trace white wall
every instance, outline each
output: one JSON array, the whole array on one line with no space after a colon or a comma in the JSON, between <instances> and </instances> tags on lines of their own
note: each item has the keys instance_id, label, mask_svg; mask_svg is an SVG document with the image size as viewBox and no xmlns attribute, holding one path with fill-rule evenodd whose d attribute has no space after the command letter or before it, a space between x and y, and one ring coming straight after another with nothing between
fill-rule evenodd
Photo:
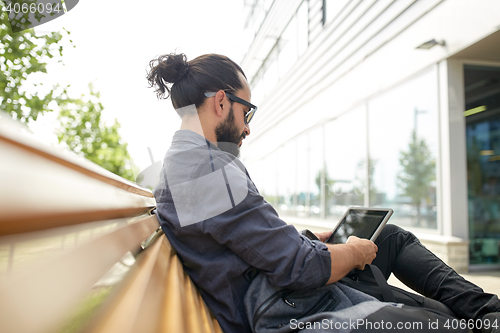
<instances>
[{"instance_id":1,"label":"white wall","mask_svg":"<svg viewBox=\"0 0 500 333\"><path fill-rule=\"evenodd\" d=\"M397 85L425 69L446 59L450 56L499 29L500 25L500 1L490 0L469 1L465 0L444 1L434 0L404 0L356 1L351 3L352 11L340 24L329 22L320 36L312 43L307 51L277 85L259 107L259 113L252 125L252 134L244 145L243 153L246 160L258 158L271 152L288 139L318 123L343 113L366 100ZM446 41L446 47L436 46L429 50L416 50L416 46L433 38Z\"/></svg>"}]
</instances>

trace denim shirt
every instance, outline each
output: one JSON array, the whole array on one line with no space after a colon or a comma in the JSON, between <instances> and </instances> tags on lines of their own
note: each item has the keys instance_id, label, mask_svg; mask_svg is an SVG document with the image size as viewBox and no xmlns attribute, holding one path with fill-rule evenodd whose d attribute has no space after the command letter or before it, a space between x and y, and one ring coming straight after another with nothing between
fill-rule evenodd
<instances>
[{"instance_id":1,"label":"denim shirt","mask_svg":"<svg viewBox=\"0 0 500 333\"><path fill-rule=\"evenodd\" d=\"M156 213L161 226L170 242L177 252L185 270L197 286L202 297L220 324L224 332L252 332L245 314L244 299L252 278L247 273L255 269L264 273L272 284L279 288L310 289L325 285L330 276L331 264L330 254L325 244L318 241L311 241L298 233L294 227L283 222L270 204L264 201L240 160L214 146L202 136L188 130L181 130L176 132L165 158L159 183L153 192L157 202Z\"/></svg>"}]
</instances>

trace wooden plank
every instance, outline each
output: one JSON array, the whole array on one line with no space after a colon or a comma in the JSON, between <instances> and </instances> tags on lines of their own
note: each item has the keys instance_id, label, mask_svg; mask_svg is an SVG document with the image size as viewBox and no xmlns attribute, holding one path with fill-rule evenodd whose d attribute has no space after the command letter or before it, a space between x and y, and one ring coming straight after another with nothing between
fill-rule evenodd
<instances>
[{"instance_id":1,"label":"wooden plank","mask_svg":"<svg viewBox=\"0 0 500 333\"><path fill-rule=\"evenodd\" d=\"M138 257L137 264L131 272L129 277L122 283L91 325L84 332L97 333L115 331L120 333L139 332L143 333L164 332L194 333L199 332L217 332L210 316L205 320L210 324L204 326L202 317L209 313L188 275L183 272L181 264L171 247L164 234L157 239Z\"/></svg>"},{"instance_id":2,"label":"wooden plank","mask_svg":"<svg viewBox=\"0 0 500 333\"><path fill-rule=\"evenodd\" d=\"M204 305L199 308L202 313L203 326L204 332L209 332L222 333L222 331L219 324L216 319L211 313L208 309L199 293L198 292L196 296L197 296L199 303Z\"/></svg>"},{"instance_id":3,"label":"wooden plank","mask_svg":"<svg viewBox=\"0 0 500 333\"><path fill-rule=\"evenodd\" d=\"M116 229L52 260L12 275L9 280L0 285L0 321L3 331L8 332L25 333L38 332L36 333L53 332L79 299L83 297L93 284L109 270L111 266L121 259L127 251L135 250L138 245L160 226L155 216L150 216L134 223Z\"/></svg>"},{"instance_id":4,"label":"wooden plank","mask_svg":"<svg viewBox=\"0 0 500 333\"><path fill-rule=\"evenodd\" d=\"M49 228L111 218L118 218L146 212L155 207L155 201L153 197L138 195L109 184L79 171L10 144L0 140L0 182L2 186L0 192L0 235L40 230Z\"/></svg>"},{"instance_id":5,"label":"wooden plank","mask_svg":"<svg viewBox=\"0 0 500 333\"><path fill-rule=\"evenodd\" d=\"M0 179L0 236L5 240L15 241L44 233L64 233L60 227L122 217L128 217L149 212L156 204L151 192L78 157L42 144L15 124L0 116ZM21 333L56 331L76 303L100 277L128 251L136 249L142 241L159 226L155 215L117 228L74 249L65 252L57 258L15 272L0 285L0 320L2 331ZM192 332L221 332L220 326L210 313L171 247L167 238L163 235L155 238L150 247L140 255L137 263L121 286L87 331L92 332Z\"/></svg>"},{"instance_id":6,"label":"wooden plank","mask_svg":"<svg viewBox=\"0 0 500 333\"><path fill-rule=\"evenodd\" d=\"M151 278L159 273L162 278L164 276L169 262L170 249L168 244L158 239L154 244L144 251L138 259L135 265L127 277L112 296L112 297L95 320L85 331L88 332L118 332L125 333L138 331L133 329L141 313L144 320L139 320L140 323L146 325L139 330L141 332L154 332L158 321L158 302L157 298L161 298L164 293L164 287L157 285L158 289L156 295L151 292ZM145 296L152 302L151 304L144 302ZM148 308L141 311L143 306ZM151 309L152 313L147 312Z\"/></svg>"},{"instance_id":7,"label":"wooden plank","mask_svg":"<svg viewBox=\"0 0 500 333\"><path fill-rule=\"evenodd\" d=\"M144 217L141 217L98 221L33 232L16 234L0 237L0 284L10 275L29 265L35 265L41 260L47 260L48 258L58 256L87 242L110 232Z\"/></svg>"},{"instance_id":8,"label":"wooden plank","mask_svg":"<svg viewBox=\"0 0 500 333\"><path fill-rule=\"evenodd\" d=\"M160 323L160 332L188 332L186 325L184 311L182 302L185 298L184 286L182 282L182 268L180 262L172 259L169 266L168 275L166 280L167 292L165 296L165 301L162 316L164 318Z\"/></svg>"},{"instance_id":9,"label":"wooden plank","mask_svg":"<svg viewBox=\"0 0 500 333\"><path fill-rule=\"evenodd\" d=\"M94 178L132 193L135 193L147 197L153 197L151 191L145 189L130 181L126 180L72 152L51 146L43 143L23 125L13 120L0 116L0 140L15 146L19 149L27 151L34 155L38 155L70 168ZM9 166L13 164L8 160L2 160L8 162Z\"/></svg>"},{"instance_id":10,"label":"wooden plank","mask_svg":"<svg viewBox=\"0 0 500 333\"><path fill-rule=\"evenodd\" d=\"M201 305L196 296L197 292L193 284L188 275L184 271L183 276L183 280L185 295L183 302L184 311L185 315L184 317L186 321L187 325L187 332L192 332L196 333L200 332L204 332L203 327L203 313L201 310Z\"/></svg>"},{"instance_id":11,"label":"wooden plank","mask_svg":"<svg viewBox=\"0 0 500 333\"><path fill-rule=\"evenodd\" d=\"M122 333L139 332L143 333L166 332L186 333L209 332L221 332L219 325L210 315L209 311L188 275L182 269L182 265L170 245L164 234L161 234L139 257L136 264L129 275L117 289L92 323L85 329L85 333L92 333L117 332Z\"/></svg>"},{"instance_id":12,"label":"wooden plank","mask_svg":"<svg viewBox=\"0 0 500 333\"><path fill-rule=\"evenodd\" d=\"M148 285L145 291L137 317L131 332L152 333L158 332L160 324L162 312L162 306L164 301L166 290L166 279L169 265L170 265L173 255L171 246L163 233L156 242L161 243L161 247L158 253L153 270L152 270Z\"/></svg>"}]
</instances>

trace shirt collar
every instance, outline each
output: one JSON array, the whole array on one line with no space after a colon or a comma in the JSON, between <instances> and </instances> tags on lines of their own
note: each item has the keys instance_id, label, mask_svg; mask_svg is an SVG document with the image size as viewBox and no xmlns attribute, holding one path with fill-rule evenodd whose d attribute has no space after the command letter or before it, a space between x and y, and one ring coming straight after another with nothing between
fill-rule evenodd
<instances>
[{"instance_id":1,"label":"shirt collar","mask_svg":"<svg viewBox=\"0 0 500 333\"><path fill-rule=\"evenodd\" d=\"M175 133L172 140L172 144L176 143L177 142L189 142L194 144L198 146L205 146L209 144L210 148L214 149L218 149L218 147L199 134L194 132L190 130L179 130L175 132Z\"/></svg>"}]
</instances>

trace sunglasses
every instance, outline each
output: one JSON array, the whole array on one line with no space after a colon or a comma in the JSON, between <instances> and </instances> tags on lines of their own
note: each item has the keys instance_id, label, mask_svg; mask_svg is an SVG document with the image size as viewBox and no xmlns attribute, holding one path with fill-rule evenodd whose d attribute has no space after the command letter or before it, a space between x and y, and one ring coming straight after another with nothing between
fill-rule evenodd
<instances>
[{"instance_id":1,"label":"sunglasses","mask_svg":"<svg viewBox=\"0 0 500 333\"><path fill-rule=\"evenodd\" d=\"M226 95L231 101L236 102L250 108L250 110L249 111L245 113L245 117L244 118L245 124L249 124L252 119L254 116L257 110L257 106L254 105L238 97L226 92ZM207 97L212 97L216 95L216 92L206 92L204 95Z\"/></svg>"}]
</instances>

